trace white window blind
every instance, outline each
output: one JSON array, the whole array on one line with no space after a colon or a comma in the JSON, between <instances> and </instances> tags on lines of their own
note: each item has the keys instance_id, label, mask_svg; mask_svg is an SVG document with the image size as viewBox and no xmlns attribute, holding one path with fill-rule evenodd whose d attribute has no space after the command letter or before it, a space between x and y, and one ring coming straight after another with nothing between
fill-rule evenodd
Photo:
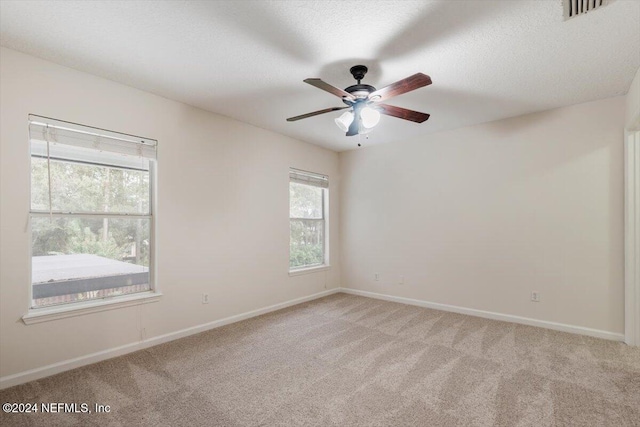
<instances>
[{"instance_id":1,"label":"white window blind","mask_svg":"<svg viewBox=\"0 0 640 427\"><path fill-rule=\"evenodd\" d=\"M300 170L294 169L290 169L290 182L313 186L323 188L329 188L329 181L327 176L323 175Z\"/></svg>"},{"instance_id":2,"label":"white window blind","mask_svg":"<svg viewBox=\"0 0 640 427\"><path fill-rule=\"evenodd\" d=\"M140 168L148 170L148 161L156 159L156 151L157 141L151 139L138 137L57 120L34 115L29 115L29 133L32 156L49 157L55 159L63 159L131 168Z\"/></svg>"}]
</instances>

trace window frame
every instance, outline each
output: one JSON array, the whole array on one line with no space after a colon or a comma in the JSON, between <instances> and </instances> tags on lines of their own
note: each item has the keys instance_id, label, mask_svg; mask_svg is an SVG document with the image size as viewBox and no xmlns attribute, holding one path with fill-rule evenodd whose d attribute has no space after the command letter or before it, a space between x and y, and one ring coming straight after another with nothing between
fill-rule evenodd
<instances>
[{"instance_id":1,"label":"window frame","mask_svg":"<svg viewBox=\"0 0 640 427\"><path fill-rule=\"evenodd\" d=\"M156 157L149 160L149 214L107 213L50 211L46 210L32 209L32 158L31 137L29 136L27 146L27 153L29 160L29 186L27 231L28 243L28 303L27 312L22 318L23 322L27 325L124 307L149 303L159 301L162 294L158 289L157 280L157 253L156 234L157 212L157 145L155 146ZM32 218L50 217L59 218L95 218L149 219L149 290L68 303L37 307L33 306L33 241ZM67 124L71 126L90 129L112 133L149 141L156 141L150 138L145 138L55 119L29 114L29 124L34 118ZM98 166L118 168L118 166L105 163Z\"/></svg>"},{"instance_id":2,"label":"window frame","mask_svg":"<svg viewBox=\"0 0 640 427\"><path fill-rule=\"evenodd\" d=\"M290 168L289 171L289 214L289 276L296 276L313 272L326 270L330 268L329 249L329 234L330 230L329 225L329 180L327 175L294 168ZM302 221L321 222L323 229L323 259L322 263L305 265L296 267L291 267L291 221ZM291 217L291 184L293 183L321 189L322 199L322 218L307 218ZM291 172L295 173L323 179L327 181L327 186L325 187L293 181L291 178Z\"/></svg>"}]
</instances>

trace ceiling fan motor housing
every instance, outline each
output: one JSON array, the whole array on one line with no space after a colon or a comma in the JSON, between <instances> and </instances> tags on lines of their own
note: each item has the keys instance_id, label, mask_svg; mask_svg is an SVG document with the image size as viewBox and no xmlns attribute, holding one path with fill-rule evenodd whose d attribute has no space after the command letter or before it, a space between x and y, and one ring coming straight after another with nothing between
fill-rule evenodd
<instances>
[{"instance_id":1,"label":"ceiling fan motor housing","mask_svg":"<svg viewBox=\"0 0 640 427\"><path fill-rule=\"evenodd\" d=\"M370 85L364 84L356 84L358 85L353 85L346 88L345 87L345 91L353 95L359 99L363 99L368 97L370 93L376 91L376 88ZM354 102L352 100L349 104Z\"/></svg>"},{"instance_id":2,"label":"ceiling fan motor housing","mask_svg":"<svg viewBox=\"0 0 640 427\"><path fill-rule=\"evenodd\" d=\"M361 81L367 73L368 69L365 65L356 65L350 68L350 72L357 81L359 83L348 87L344 90L359 99L363 99L368 97L370 93L376 91L376 88L370 85L362 84L361 85ZM343 99L347 105L353 104L353 100L348 102Z\"/></svg>"}]
</instances>

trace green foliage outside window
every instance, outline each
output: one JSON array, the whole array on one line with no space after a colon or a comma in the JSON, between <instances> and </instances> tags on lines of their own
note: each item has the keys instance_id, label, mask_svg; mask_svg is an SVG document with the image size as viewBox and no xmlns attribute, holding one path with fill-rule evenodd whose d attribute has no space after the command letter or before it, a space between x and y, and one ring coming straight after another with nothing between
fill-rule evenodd
<instances>
[{"instance_id":1,"label":"green foliage outside window","mask_svg":"<svg viewBox=\"0 0 640 427\"><path fill-rule=\"evenodd\" d=\"M32 218L32 256L68 254L92 254L116 260L130 262L145 266L149 265L150 220L146 219L93 217L41 217ZM149 172L51 160L51 194L53 211L68 212L149 214ZM49 210L49 181L46 159L34 158L32 160L32 209L45 211Z\"/></svg>"}]
</instances>

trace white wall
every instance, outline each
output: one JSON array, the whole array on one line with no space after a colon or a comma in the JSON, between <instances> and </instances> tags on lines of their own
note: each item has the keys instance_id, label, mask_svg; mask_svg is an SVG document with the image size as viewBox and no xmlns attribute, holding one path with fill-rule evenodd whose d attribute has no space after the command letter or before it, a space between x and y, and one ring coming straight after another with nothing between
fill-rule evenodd
<instances>
[{"instance_id":1,"label":"white wall","mask_svg":"<svg viewBox=\"0 0 640 427\"><path fill-rule=\"evenodd\" d=\"M338 157L336 153L179 103L4 48L0 52L0 186L0 377L139 341L143 328L149 338L304 296L339 286ZM164 295L160 302L25 326L20 319L28 308L29 236L25 231L29 202L29 161L27 137L27 117L31 113L157 139L159 143L157 238L158 283ZM289 224L288 219L288 171L290 166L330 175L331 252L333 268L327 272L288 277ZM211 304L200 304L203 291L210 294Z\"/></svg>"},{"instance_id":2,"label":"white wall","mask_svg":"<svg viewBox=\"0 0 640 427\"><path fill-rule=\"evenodd\" d=\"M625 124L628 129L640 130L640 68L639 68L633 80L629 90L626 96L626 117Z\"/></svg>"},{"instance_id":3,"label":"white wall","mask_svg":"<svg viewBox=\"0 0 640 427\"><path fill-rule=\"evenodd\" d=\"M602 330L619 334L623 332L624 307L623 256L623 142L625 97L617 97L430 135L402 143L389 144L341 153L341 213L342 285L356 289ZM530 302L530 291L541 292L541 303ZM401 275L405 278L405 285L397 285ZM381 274L381 281L373 281L376 272Z\"/></svg>"}]
</instances>

